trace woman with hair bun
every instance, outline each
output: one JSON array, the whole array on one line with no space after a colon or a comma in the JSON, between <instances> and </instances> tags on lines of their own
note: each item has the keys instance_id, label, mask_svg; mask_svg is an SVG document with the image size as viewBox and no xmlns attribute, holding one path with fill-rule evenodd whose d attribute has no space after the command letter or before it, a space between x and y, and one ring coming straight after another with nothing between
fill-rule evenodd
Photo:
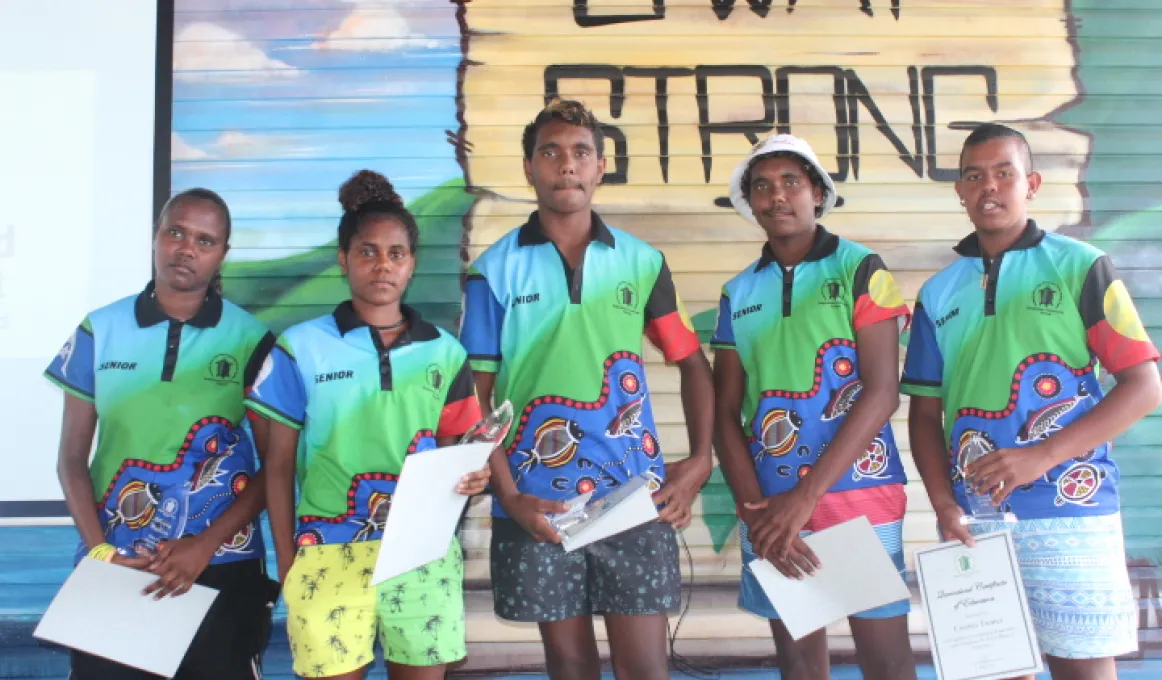
<instances>
[{"instance_id":1,"label":"woman with hair bun","mask_svg":"<svg viewBox=\"0 0 1162 680\"><path fill-rule=\"evenodd\" d=\"M466 656L462 587L463 561L458 541L452 539L445 557L375 586L370 581L399 473L406 455L454 443L481 419L466 351L454 337L432 325L401 301L415 269L420 229L386 177L365 169L348 180L338 192L343 214L338 227L338 263L349 284L351 296L331 313L289 328L278 340L245 403L270 421L269 446L265 457L270 520L288 612L288 631L296 675L312 678L361 678L374 658L373 646L379 636L392 680L443 679L446 665ZM468 496L483 492L488 480L487 468L464 477L456 491Z\"/></svg>"}]
</instances>

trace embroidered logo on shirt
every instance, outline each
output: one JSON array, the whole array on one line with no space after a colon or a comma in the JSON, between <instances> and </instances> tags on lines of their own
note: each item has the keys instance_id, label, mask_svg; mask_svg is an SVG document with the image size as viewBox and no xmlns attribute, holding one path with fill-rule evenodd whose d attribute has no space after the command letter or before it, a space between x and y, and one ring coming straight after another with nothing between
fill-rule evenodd
<instances>
[{"instance_id":1,"label":"embroidered logo on shirt","mask_svg":"<svg viewBox=\"0 0 1162 680\"><path fill-rule=\"evenodd\" d=\"M1060 308L1063 301L1063 296L1061 287L1055 283L1046 281L1038 285L1034 290L1032 294L1032 306L1028 309L1045 314L1062 314Z\"/></svg>"},{"instance_id":2,"label":"embroidered logo on shirt","mask_svg":"<svg viewBox=\"0 0 1162 680\"><path fill-rule=\"evenodd\" d=\"M627 282L621 282L615 290L615 301L614 306L619 309L628 313L636 312L640 304L638 292L635 286Z\"/></svg>"},{"instance_id":3,"label":"embroidered logo on shirt","mask_svg":"<svg viewBox=\"0 0 1162 680\"><path fill-rule=\"evenodd\" d=\"M827 279L822 285L820 291L821 300L818 302L823 305L838 306L842 305L845 294L845 287L842 281L838 279Z\"/></svg>"},{"instance_id":4,"label":"embroidered logo on shirt","mask_svg":"<svg viewBox=\"0 0 1162 680\"><path fill-rule=\"evenodd\" d=\"M210 361L207 368L207 375L206 380L213 381L220 385L234 384L238 384L238 362L233 356L225 354L219 354Z\"/></svg>"},{"instance_id":5,"label":"embroidered logo on shirt","mask_svg":"<svg viewBox=\"0 0 1162 680\"><path fill-rule=\"evenodd\" d=\"M439 367L435 364L431 364L426 370L426 387L435 394L439 391L444 382L444 375Z\"/></svg>"}]
</instances>

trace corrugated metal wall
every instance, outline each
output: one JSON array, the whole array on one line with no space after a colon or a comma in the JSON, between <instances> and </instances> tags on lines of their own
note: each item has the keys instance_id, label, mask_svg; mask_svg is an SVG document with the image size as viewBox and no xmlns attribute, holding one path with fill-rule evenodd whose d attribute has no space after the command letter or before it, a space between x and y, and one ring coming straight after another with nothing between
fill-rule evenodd
<instances>
[{"instance_id":1,"label":"corrugated metal wall","mask_svg":"<svg viewBox=\"0 0 1162 680\"><path fill-rule=\"evenodd\" d=\"M1091 241L1112 252L1156 342L1162 342L1162 241L1156 184L1162 177L1162 127L1155 118L1162 93L1162 20L1146 1L961 0L887 1L510 0L289 3L179 0L174 89L174 189L200 183L222 191L235 210L238 224L226 292L277 328L325 312L347 292L334 263L335 190L350 173L365 166L383 171L396 181L423 224L421 265L408 298L445 327L454 329L464 264L521 221L533 206L521 171L520 130L551 94L582 98L609 124L610 171L597 206L610 223L641 236L666 252L680 293L700 330L709 331L720 284L757 256L762 234L724 206L727 177L756 138L781 129L808 138L838 181L844 204L826 220L828 228L880 251L911 302L922 281L952 258L951 246L970 229L951 187L960 143L973 121L1007 121L1027 131L1046 181L1032 208L1041 225ZM1156 414L1118 442L1129 554L1136 564L1158 565L1162 540L1162 414ZM700 518L686 532L698 583L733 582L740 569L732 504L717 472L699 501ZM649 372L666 456L687 453L676 374L650 352ZM729 601L698 600L703 621L682 637L766 636L763 625L733 612ZM905 535L909 550L934 541L934 519L909 456L910 500ZM472 579L487 579L488 519L479 503L464 532ZM536 633L496 626L482 617L469 632L477 641L525 641ZM905 405L893 422L906 449Z\"/></svg>"}]
</instances>

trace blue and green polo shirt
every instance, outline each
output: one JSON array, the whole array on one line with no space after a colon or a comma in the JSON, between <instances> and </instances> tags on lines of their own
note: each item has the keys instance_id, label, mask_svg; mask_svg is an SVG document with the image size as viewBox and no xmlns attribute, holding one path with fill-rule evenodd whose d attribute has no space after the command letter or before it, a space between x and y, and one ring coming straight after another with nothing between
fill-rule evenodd
<instances>
[{"instance_id":1,"label":"blue and green polo shirt","mask_svg":"<svg viewBox=\"0 0 1162 680\"><path fill-rule=\"evenodd\" d=\"M893 277L877 254L858 244L836 236L817 225L812 247L802 262L790 268L779 263L769 244L764 244L760 258L728 282L723 288L712 349L737 351L747 378L743 402L743 426L763 494L769 496L787 491L809 473L841 427L862 389L856 331L880 321L896 318L905 326L910 315ZM868 448L831 490L843 491L906 482L891 424L887 422Z\"/></svg>"},{"instance_id":2,"label":"blue and green polo shirt","mask_svg":"<svg viewBox=\"0 0 1162 680\"><path fill-rule=\"evenodd\" d=\"M1065 236L1044 232L1031 219L1016 244L995 258L986 258L974 233L954 248L960 257L925 283L919 294L901 387L905 394L942 399L948 444L948 468L958 502L966 509L962 460L971 452L1030 446L1047 438L1092 410L1104 396L1097 375L1101 367L1113 374L1144 361L1158 361L1159 353L1148 337L1129 294L1109 258L1098 249ZM1111 514L1119 510L1118 473L1107 443L1061 464L1033 482L1013 490L1005 506L1020 519L1030 519Z\"/></svg>"},{"instance_id":3,"label":"blue and green polo shirt","mask_svg":"<svg viewBox=\"0 0 1162 680\"><path fill-rule=\"evenodd\" d=\"M405 305L402 310L409 324L390 346L384 345L378 332L360 318L350 301L340 304L333 313L293 326L283 333L259 374L245 404L258 413L300 431L296 465L298 488L296 544L307 545L359 542L381 538L392 498L406 455L437 448L437 437L460 437L482 418L465 350L456 339L423 319L417 311Z\"/></svg>"},{"instance_id":4,"label":"blue and green polo shirt","mask_svg":"<svg viewBox=\"0 0 1162 680\"><path fill-rule=\"evenodd\" d=\"M667 362L677 362L699 350L699 342L675 290L669 267L660 251L625 232L608 227L594 212L590 242L577 269L571 268L546 234L535 211L524 225L501 238L477 259L466 280L461 335L474 371L496 373L495 399L511 401L518 419L506 442L510 469L519 491L555 501L593 490L598 499L633 476L650 474L658 486L664 481L664 461L651 406L642 357L643 333L661 350ZM494 502L494 515L505 516L501 506Z\"/></svg>"},{"instance_id":5,"label":"blue and green polo shirt","mask_svg":"<svg viewBox=\"0 0 1162 680\"><path fill-rule=\"evenodd\" d=\"M143 543L153 546L157 539L199 534L226 511L256 472L256 454L250 434L244 426L244 390L254 379L276 338L255 317L211 291L196 316L184 322L168 317L157 304L152 281L139 295L127 297L88 314L47 368L44 376L71 394L94 404L98 418L97 446L89 469L108 543L128 551ZM260 528L253 521L217 550L211 563L224 563L265 556ZM88 550L80 545L77 559Z\"/></svg>"}]
</instances>

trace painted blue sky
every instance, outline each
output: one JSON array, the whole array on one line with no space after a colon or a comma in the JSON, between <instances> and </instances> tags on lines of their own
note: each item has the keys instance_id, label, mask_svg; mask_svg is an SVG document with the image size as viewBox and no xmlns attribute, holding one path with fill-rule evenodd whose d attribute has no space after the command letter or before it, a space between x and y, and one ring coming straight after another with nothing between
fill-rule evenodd
<instances>
[{"instance_id":1,"label":"painted blue sky","mask_svg":"<svg viewBox=\"0 0 1162 680\"><path fill-rule=\"evenodd\" d=\"M456 130L456 69L460 61L459 33L454 6L444 0L369 2L330 0L297 0L289 9L270 0L177 0L175 26L173 138L173 190L202 185L220 192L230 204L235 220L233 259L276 258L291 248L311 247L332 239L338 218L337 187L354 172L365 167L386 173L407 201L461 174L444 130Z\"/></svg>"}]
</instances>

